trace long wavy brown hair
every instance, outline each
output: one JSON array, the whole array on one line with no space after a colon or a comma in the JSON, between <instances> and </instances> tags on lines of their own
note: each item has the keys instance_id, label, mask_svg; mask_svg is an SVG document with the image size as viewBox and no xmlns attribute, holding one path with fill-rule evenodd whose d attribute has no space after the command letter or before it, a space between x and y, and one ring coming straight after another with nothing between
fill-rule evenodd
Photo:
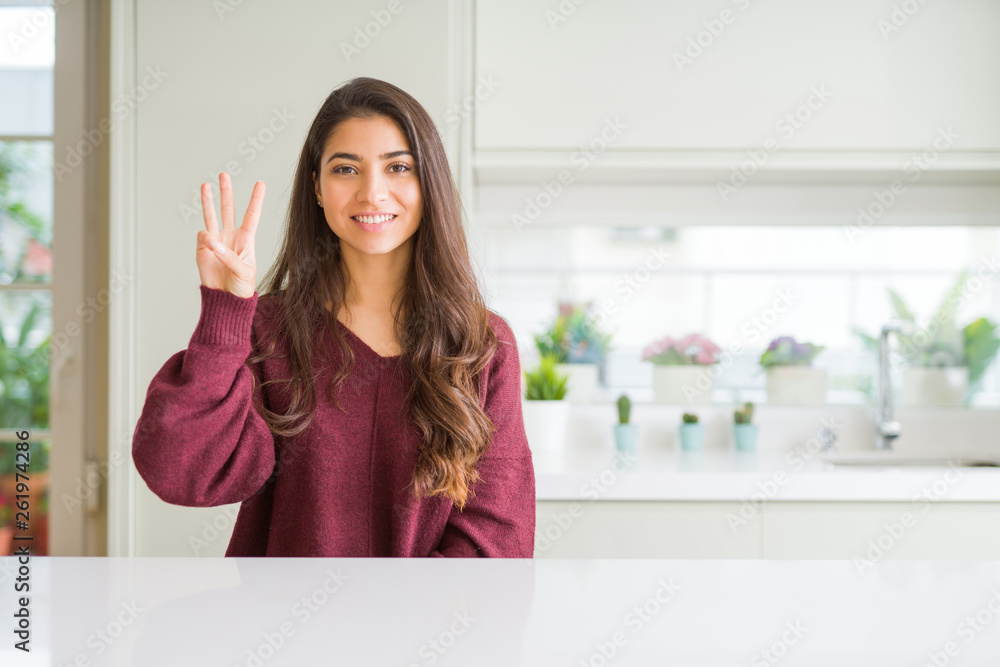
<instances>
[{"instance_id":1,"label":"long wavy brown hair","mask_svg":"<svg viewBox=\"0 0 1000 667\"><path fill-rule=\"evenodd\" d=\"M327 387L334 404L343 411L337 396L342 383L354 369L354 354L334 322L346 295L346 279L338 240L316 201L313 174L321 171L320 160L327 141L340 122L350 119L384 117L395 123L409 143L419 181L423 208L419 224L413 235L411 264L394 316L395 333L402 348L402 362L409 365L414 381L406 396L407 413L424 436L412 480L414 497L446 495L461 511L479 477L476 466L495 428L492 421L480 406L479 380L499 344L469 259L458 194L438 131L425 109L409 94L388 82L366 77L350 80L329 94L311 125L298 162L279 255L258 288L261 303L280 299L279 318L270 341L255 342L248 366L273 356L278 332L286 337L291 378L267 380L260 387L274 382L291 383L291 399L287 415L269 411L257 398L258 378L254 375L254 406L276 436L291 437L303 431L313 419L317 404L316 372L313 368L313 345L321 318L327 317L345 361ZM283 451L274 474L279 474L286 455L296 454Z\"/></svg>"}]
</instances>

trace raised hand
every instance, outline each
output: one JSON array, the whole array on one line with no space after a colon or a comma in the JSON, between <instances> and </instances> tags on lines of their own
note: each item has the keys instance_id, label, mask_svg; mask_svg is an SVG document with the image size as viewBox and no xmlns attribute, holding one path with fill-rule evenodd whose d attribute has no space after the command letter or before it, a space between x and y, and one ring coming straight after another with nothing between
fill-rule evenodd
<instances>
[{"instance_id":1,"label":"raised hand","mask_svg":"<svg viewBox=\"0 0 1000 667\"><path fill-rule=\"evenodd\" d=\"M201 198L206 231L198 231L196 258L202 285L211 288L224 290L242 298L249 298L254 295L256 274L255 235L261 213L265 190L264 181L256 181L241 227L235 228L233 196L231 181L228 173L222 171L219 176L220 185L222 230L218 228L211 187L207 182L201 185Z\"/></svg>"}]
</instances>

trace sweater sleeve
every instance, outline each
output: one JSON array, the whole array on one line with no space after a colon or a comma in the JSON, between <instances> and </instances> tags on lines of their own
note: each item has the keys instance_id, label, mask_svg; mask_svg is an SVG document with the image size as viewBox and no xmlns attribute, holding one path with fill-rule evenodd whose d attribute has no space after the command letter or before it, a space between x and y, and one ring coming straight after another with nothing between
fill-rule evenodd
<instances>
[{"instance_id":1,"label":"sweater sleeve","mask_svg":"<svg viewBox=\"0 0 1000 667\"><path fill-rule=\"evenodd\" d=\"M486 382L484 410L493 422L496 430L478 465L480 479L473 487L474 493L461 511L453 507L438 549L429 553L430 557L478 557L533 558L536 510L534 467L524 428L521 401L521 368L515 339L508 325L497 316L496 330L500 345L491 362Z\"/></svg>"},{"instance_id":2,"label":"sweater sleeve","mask_svg":"<svg viewBox=\"0 0 1000 667\"><path fill-rule=\"evenodd\" d=\"M187 349L171 356L151 381L133 436L132 453L137 471L153 492L167 503L193 507L218 506L242 501L254 495L271 476L275 462L275 448L273 436L264 420L252 406L252 371L260 382L259 368L250 369L245 363L252 350L251 335L258 294L245 298L201 285L201 316ZM255 394L261 399L259 383Z\"/></svg>"}]
</instances>

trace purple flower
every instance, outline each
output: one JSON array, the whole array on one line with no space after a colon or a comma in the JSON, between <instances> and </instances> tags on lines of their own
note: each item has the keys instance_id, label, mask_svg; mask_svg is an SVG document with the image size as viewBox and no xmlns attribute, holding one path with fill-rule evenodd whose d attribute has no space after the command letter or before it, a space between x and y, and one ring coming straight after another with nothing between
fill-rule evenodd
<instances>
[{"instance_id":1,"label":"purple flower","mask_svg":"<svg viewBox=\"0 0 1000 667\"><path fill-rule=\"evenodd\" d=\"M823 350L825 346L818 346L811 343L800 343L790 336L781 336L772 340L761 357L760 362L762 366L766 367L778 365L810 365L817 354Z\"/></svg>"},{"instance_id":2,"label":"purple flower","mask_svg":"<svg viewBox=\"0 0 1000 667\"><path fill-rule=\"evenodd\" d=\"M774 339L770 344L767 349L768 351L772 351L777 349L780 345L788 343L795 344L795 339L790 336L782 336Z\"/></svg>"}]
</instances>

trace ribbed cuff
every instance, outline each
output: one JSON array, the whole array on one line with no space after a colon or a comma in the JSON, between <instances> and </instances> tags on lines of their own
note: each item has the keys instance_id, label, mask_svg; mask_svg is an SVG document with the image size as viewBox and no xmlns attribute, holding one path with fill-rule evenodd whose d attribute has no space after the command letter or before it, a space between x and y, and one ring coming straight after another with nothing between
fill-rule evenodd
<instances>
[{"instance_id":1,"label":"ribbed cuff","mask_svg":"<svg viewBox=\"0 0 1000 667\"><path fill-rule=\"evenodd\" d=\"M200 285L202 305L199 321L191 340L192 344L213 345L238 345L250 343L253 318L259 294L255 291L252 297L246 298L239 297L224 290L209 288L204 285Z\"/></svg>"}]
</instances>

